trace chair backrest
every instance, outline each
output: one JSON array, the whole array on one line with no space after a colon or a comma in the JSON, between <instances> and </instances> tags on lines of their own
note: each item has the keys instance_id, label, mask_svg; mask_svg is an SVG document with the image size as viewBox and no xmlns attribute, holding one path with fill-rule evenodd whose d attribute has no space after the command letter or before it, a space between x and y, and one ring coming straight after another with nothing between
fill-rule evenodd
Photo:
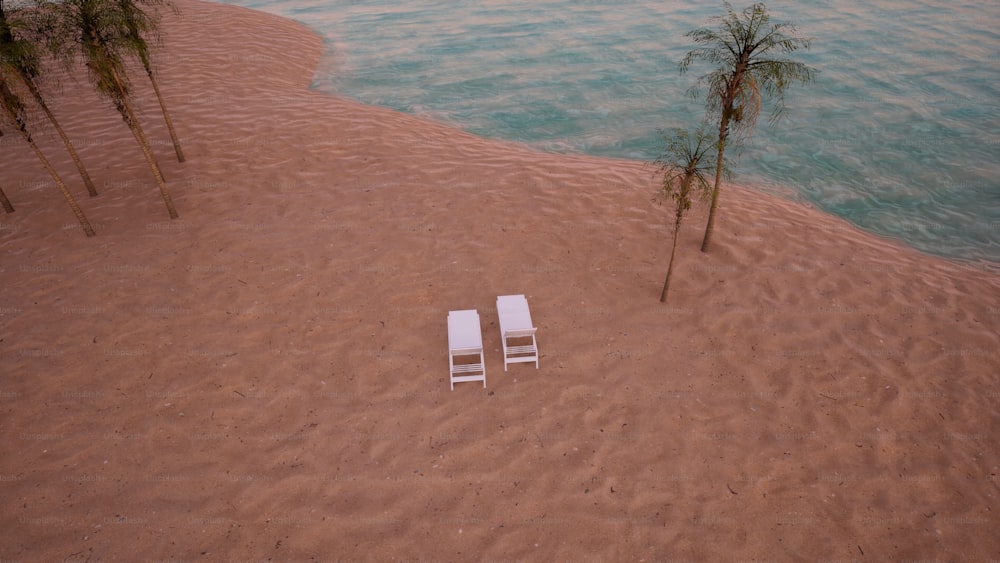
<instances>
[{"instance_id":1,"label":"chair backrest","mask_svg":"<svg viewBox=\"0 0 1000 563\"><path fill-rule=\"evenodd\" d=\"M480 319L477 310L462 310L460 311L449 311L448 320L448 334L449 348L453 350L474 350L477 354L482 345Z\"/></svg>"}]
</instances>

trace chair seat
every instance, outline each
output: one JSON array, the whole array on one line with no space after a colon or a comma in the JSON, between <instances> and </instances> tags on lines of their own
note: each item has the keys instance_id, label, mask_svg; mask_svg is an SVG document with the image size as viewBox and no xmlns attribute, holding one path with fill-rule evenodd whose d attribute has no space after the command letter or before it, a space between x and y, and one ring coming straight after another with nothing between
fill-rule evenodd
<instances>
[{"instance_id":1,"label":"chair seat","mask_svg":"<svg viewBox=\"0 0 1000 563\"><path fill-rule=\"evenodd\" d=\"M471 364L457 365L453 366L452 371L453 374L463 373L482 372L483 370L483 365L479 363L475 364Z\"/></svg>"}]
</instances>

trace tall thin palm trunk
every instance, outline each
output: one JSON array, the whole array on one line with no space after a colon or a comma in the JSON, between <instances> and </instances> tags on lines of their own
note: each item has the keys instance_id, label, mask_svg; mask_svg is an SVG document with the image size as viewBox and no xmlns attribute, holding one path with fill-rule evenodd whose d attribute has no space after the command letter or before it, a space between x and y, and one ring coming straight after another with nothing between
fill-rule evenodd
<instances>
[{"instance_id":1,"label":"tall thin palm trunk","mask_svg":"<svg viewBox=\"0 0 1000 563\"><path fill-rule=\"evenodd\" d=\"M22 136L35 153L52 178L63 195L87 236L94 236L96 233L72 195L54 168L37 145L32 137L24 127L19 127L18 129Z\"/></svg>"},{"instance_id":2,"label":"tall thin palm trunk","mask_svg":"<svg viewBox=\"0 0 1000 563\"><path fill-rule=\"evenodd\" d=\"M660 299L661 302L666 302L668 293L679 236L679 232L684 214L688 207L685 202L689 202L691 186L700 173L698 170L698 162L702 156L699 155L687 163L683 178L678 190L680 201L677 206L676 211L671 255L665 280Z\"/></svg>"},{"instance_id":3,"label":"tall thin palm trunk","mask_svg":"<svg viewBox=\"0 0 1000 563\"><path fill-rule=\"evenodd\" d=\"M701 248L701 252L707 252L714 229L717 208L718 204L724 165L724 150L728 135L729 119L728 115L724 115L720 121L719 136L716 149L717 159L714 188L713 188L708 220Z\"/></svg>"},{"instance_id":4,"label":"tall thin palm trunk","mask_svg":"<svg viewBox=\"0 0 1000 563\"><path fill-rule=\"evenodd\" d=\"M66 200L87 236L94 236L96 233L79 206L56 171L37 145L27 132L22 130L22 136L27 140L39 159L47 170Z\"/></svg>"},{"instance_id":5,"label":"tall thin palm trunk","mask_svg":"<svg viewBox=\"0 0 1000 563\"><path fill-rule=\"evenodd\" d=\"M88 172L70 140L48 106L33 80L20 72L19 77L26 86L38 105L43 111L48 119L57 131L83 180L89 195L93 197L98 195L96 188Z\"/></svg>"},{"instance_id":6,"label":"tall thin palm trunk","mask_svg":"<svg viewBox=\"0 0 1000 563\"><path fill-rule=\"evenodd\" d=\"M678 243L680 224L681 226L682 214L678 213L675 223L673 237L673 241L670 262L669 260L668 271L665 280L660 299L661 302L666 302L672 273L672 269Z\"/></svg>"},{"instance_id":7,"label":"tall thin palm trunk","mask_svg":"<svg viewBox=\"0 0 1000 563\"><path fill-rule=\"evenodd\" d=\"M4 209L6 213L13 213L15 210L7 196L0 186L0 203Z\"/></svg>"},{"instance_id":8,"label":"tall thin palm trunk","mask_svg":"<svg viewBox=\"0 0 1000 563\"><path fill-rule=\"evenodd\" d=\"M184 155L178 138L168 111L155 79L152 66L144 56L143 64L152 86L160 106L162 114L174 147L178 162L182 163L186 160Z\"/></svg>"},{"instance_id":9,"label":"tall thin palm trunk","mask_svg":"<svg viewBox=\"0 0 1000 563\"><path fill-rule=\"evenodd\" d=\"M149 142L142 129L129 102L129 96L123 82L116 69L111 70L119 96L119 110L125 122L133 134L143 153L150 167L171 219L179 218L166 186L163 176L152 152Z\"/></svg>"}]
</instances>

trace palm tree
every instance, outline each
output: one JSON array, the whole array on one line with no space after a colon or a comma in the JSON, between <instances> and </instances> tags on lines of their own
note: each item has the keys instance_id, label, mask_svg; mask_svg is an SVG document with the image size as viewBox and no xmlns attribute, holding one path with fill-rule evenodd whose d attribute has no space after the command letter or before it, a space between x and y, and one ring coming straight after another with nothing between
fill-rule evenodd
<instances>
[{"instance_id":1,"label":"palm tree","mask_svg":"<svg viewBox=\"0 0 1000 563\"><path fill-rule=\"evenodd\" d=\"M5 13L2 0L0 0L0 73L6 73L20 80L27 88L35 102L40 107L59 135L79 172L90 196L98 196L94 183L70 140L52 112L41 93L37 81L40 71L39 57L33 43L22 38L15 37L13 31L15 21Z\"/></svg>"},{"instance_id":2,"label":"palm tree","mask_svg":"<svg viewBox=\"0 0 1000 563\"><path fill-rule=\"evenodd\" d=\"M63 0L58 2L46 1L43 5L45 11L54 18L46 25L48 39L53 50L71 59L74 54L81 54L94 85L99 94L110 100L134 136L150 168L171 218L178 217L163 177L146 136L132 108L130 85L123 56L131 52L126 22L128 16L123 14L116 0ZM66 49L66 41L72 41L78 53Z\"/></svg>"},{"instance_id":3,"label":"palm tree","mask_svg":"<svg viewBox=\"0 0 1000 563\"><path fill-rule=\"evenodd\" d=\"M31 135L27 127L26 112L23 104L17 93L9 87L4 76L0 73L0 104L6 116L33 150L53 179L67 201L87 236L94 236L95 232L82 211L56 171L37 145Z\"/></svg>"},{"instance_id":4,"label":"palm tree","mask_svg":"<svg viewBox=\"0 0 1000 563\"><path fill-rule=\"evenodd\" d=\"M666 302L670 283L681 223L684 215L692 207L692 195L697 194L703 199L707 198L711 187L705 175L711 170L710 158L713 147L711 135L700 127L693 136L683 129L673 129L670 135L664 135L665 146L663 153L655 162L659 166L658 173L663 175L662 187L658 194L661 199L672 199L675 203L675 210L672 251L665 281L660 298L660 302Z\"/></svg>"},{"instance_id":5,"label":"palm tree","mask_svg":"<svg viewBox=\"0 0 1000 563\"><path fill-rule=\"evenodd\" d=\"M144 35L154 33L157 25L156 15L150 16L138 5L154 6L163 4L164 0L118 0L118 8L122 14L129 48L141 61L155 93L179 162L185 162L185 158L175 131L168 111L154 75L154 70L151 60L149 47Z\"/></svg>"},{"instance_id":6,"label":"palm tree","mask_svg":"<svg viewBox=\"0 0 1000 563\"><path fill-rule=\"evenodd\" d=\"M701 250L707 252L714 226L721 182L724 152L731 132L737 142L749 137L754 127L761 108L762 95L766 94L775 98L776 105L770 119L774 123L784 112L784 90L791 82L809 83L816 70L802 63L776 57L777 54L793 52L800 48L808 48L810 41L796 35L795 27L788 23L771 23L766 6L758 2L738 13L726 2L727 15L716 19L719 24L716 29L702 28L685 34L701 46L687 53L680 63L680 72L685 72L695 60L703 60L718 66L716 69L701 77L695 86L706 85L708 89L707 106L710 113L719 117L716 174L709 217Z\"/></svg>"}]
</instances>

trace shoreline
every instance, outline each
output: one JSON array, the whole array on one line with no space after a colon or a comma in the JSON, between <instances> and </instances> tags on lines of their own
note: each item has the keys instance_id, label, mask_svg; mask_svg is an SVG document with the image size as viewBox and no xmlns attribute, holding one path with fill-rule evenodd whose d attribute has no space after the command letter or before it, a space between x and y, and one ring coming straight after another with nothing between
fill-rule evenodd
<instances>
[{"instance_id":1,"label":"shoreline","mask_svg":"<svg viewBox=\"0 0 1000 563\"><path fill-rule=\"evenodd\" d=\"M313 84L319 62L326 54L324 44L326 40L322 35L301 21L270 12L248 8L239 5L201 0L206 3L231 8L240 8L267 15L300 27L320 41L319 54L309 53L309 65L302 64L300 68L311 67L306 84L308 90L337 100L342 103L356 104L359 108L376 109L413 118L419 122L503 147L516 147L536 155L541 159L550 158L555 159L580 160L583 165L600 166L602 162L623 167L637 166L653 170L651 163L640 160L597 156L580 153L566 153L552 152L524 143L504 139L483 137L429 117L403 112L387 107L370 105L363 102L315 88ZM722 191L737 190L778 199L840 221L847 227L865 236L869 236L930 259L941 260L971 271L980 271L992 274L1000 274L1000 263L982 258L966 258L927 252L912 245L905 239L868 230L841 216L825 211L802 196L794 187L766 179L756 182L723 182ZM164 158L172 147L169 139L150 139L151 146ZM259 62L263 59L262 55L245 56L237 53L226 56L228 62ZM701 214L707 214L705 204L699 203L693 208L685 225L689 228L699 228L690 221ZM105 182L105 188L137 187L142 180L129 179L117 182ZM31 182L34 187L52 186L51 180L45 174L45 179ZM55 142L55 132L44 130L35 138L47 138ZM96 142L83 139L74 141L77 148ZM0 223L0 229L17 229L16 225ZM69 229L78 225L67 222L64 228ZM153 111L147 111L153 119L159 116ZM13 139L13 145L20 145L20 139ZM82 78L76 77L78 82L85 84ZM70 170L66 170L66 175L71 178ZM54 152L59 148L53 144ZM21 187L32 187L22 183Z\"/></svg>"},{"instance_id":2,"label":"shoreline","mask_svg":"<svg viewBox=\"0 0 1000 563\"><path fill-rule=\"evenodd\" d=\"M845 219L868 233L899 241L926 254L954 261L992 264L994 272L1000 272L1000 255L996 251L995 227L977 206L951 207L949 196L941 194L933 181L908 181L895 174L869 176L876 168L854 169L847 174L866 179L865 186L885 184L894 188L879 193L868 189L839 191L830 186L842 184L852 185L853 181L835 171L815 169L808 155L797 155L800 166L791 166L799 177L767 166L762 169L754 161L768 160L767 148L771 144L762 122L754 141L745 147L750 158L734 159L735 168L745 170L736 176L737 184L800 203L807 203L825 212ZM342 68L347 70L357 63L348 53L352 47L341 43L338 33L352 34L353 25L341 28L343 17L353 17L351 9L337 18L320 10L321 18L310 10L300 12L285 5L276 4L261 7L272 13L293 18L312 28L317 33L324 31L330 37L323 37L325 49L312 83L312 88L334 95L345 95L334 88L340 81L334 77ZM636 153L607 155L591 151L587 143L572 149L556 140L520 141L519 131L493 127L469 115L462 124L449 118L450 110L442 108L443 114L420 105L415 106L388 91L374 97L386 107L438 121L448 126L480 134L486 138L525 143L529 146L553 155L576 154L600 158L623 159L643 162ZM961 182L957 179L948 181L947 192L952 193L969 188L981 192L989 182ZM815 138L815 150L823 152L825 143L850 145L852 141L821 138ZM942 213L920 211L920 199L939 210L950 209L947 219ZM864 117L852 115L843 120L864 122ZM410 79L402 80L408 89L417 86ZM647 142L642 153L653 154ZM780 155L786 162L793 154ZM356 84L353 88L365 88L365 84ZM349 83L355 81L349 77L342 77ZM558 91L551 94L560 98ZM849 159L852 155L839 155Z\"/></svg>"},{"instance_id":3,"label":"shoreline","mask_svg":"<svg viewBox=\"0 0 1000 563\"><path fill-rule=\"evenodd\" d=\"M483 139L426 119L325 94L308 88L323 47L319 36L292 20L231 5L179 0L180 15L164 14L161 84L188 161L178 165L167 145L154 145L181 219L170 221L127 128L95 99L64 93L53 105L102 193L88 199L77 181L70 186L98 233L84 238L58 193L43 181L29 151L4 146L1 182L18 211L0 217L0 436L0 487L11 505L0 517L0 559L47 560L85 552L92 558L259 559L572 559L586 556L613 560L824 559L880 559L989 558L1000 551L995 529L1000 455L990 445L999 432L1000 275L927 255L809 207L727 184L711 253L698 250L707 209L695 208L682 227L669 302L658 303L671 243L670 210L654 204L653 168L636 162L544 153L515 143ZM448 383L446 312L479 310L488 385ZM525 293L538 329L539 364L502 367L495 296ZM153 106L143 105L149 137L167 138ZM73 170L50 137L38 139L59 170ZM150 89L136 77L137 94L149 101Z\"/></svg>"}]
</instances>

